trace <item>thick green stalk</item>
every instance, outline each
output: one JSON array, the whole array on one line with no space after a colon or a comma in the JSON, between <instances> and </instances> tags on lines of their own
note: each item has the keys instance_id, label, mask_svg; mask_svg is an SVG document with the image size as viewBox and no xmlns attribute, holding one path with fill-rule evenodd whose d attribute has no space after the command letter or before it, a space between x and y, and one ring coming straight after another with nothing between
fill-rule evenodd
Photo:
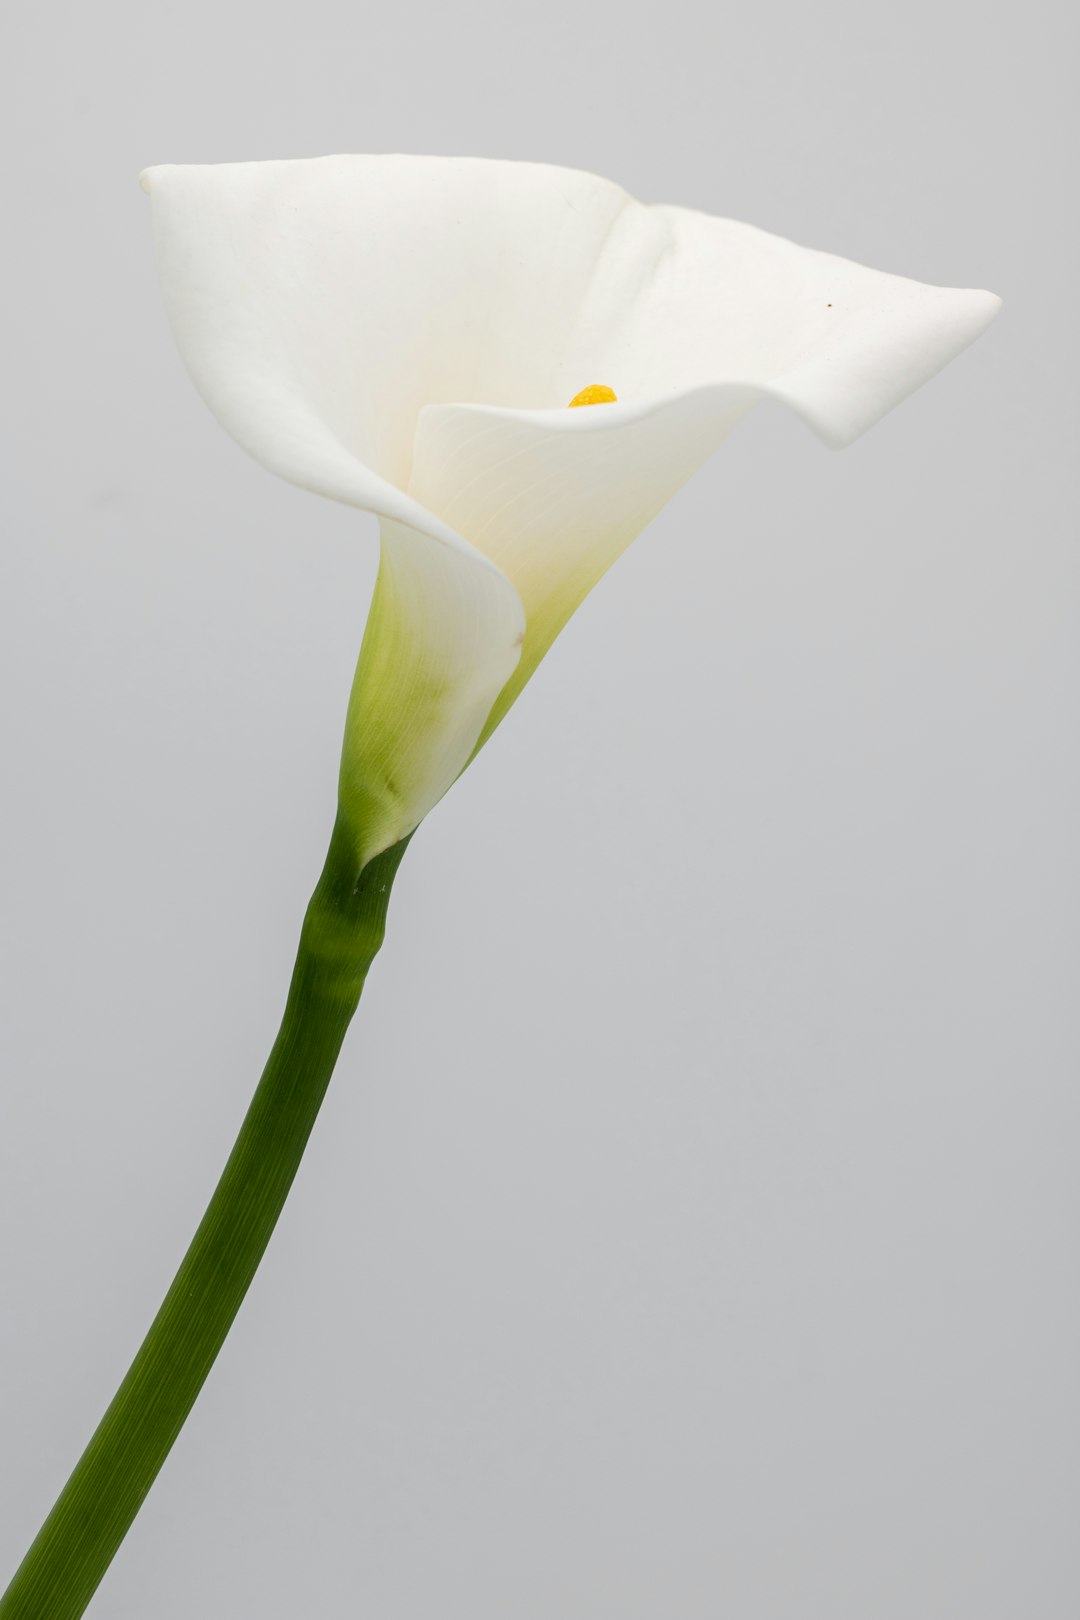
<instances>
[{"instance_id":1,"label":"thick green stalk","mask_svg":"<svg viewBox=\"0 0 1080 1620\"><path fill-rule=\"evenodd\" d=\"M354 839L340 821L334 832L326 864L307 911L281 1029L231 1155L181 1267L123 1383L0 1603L0 1620L77 1620L83 1613L181 1429L244 1298L288 1194L370 966L382 942L390 888L408 839L375 858L357 876Z\"/></svg>"}]
</instances>

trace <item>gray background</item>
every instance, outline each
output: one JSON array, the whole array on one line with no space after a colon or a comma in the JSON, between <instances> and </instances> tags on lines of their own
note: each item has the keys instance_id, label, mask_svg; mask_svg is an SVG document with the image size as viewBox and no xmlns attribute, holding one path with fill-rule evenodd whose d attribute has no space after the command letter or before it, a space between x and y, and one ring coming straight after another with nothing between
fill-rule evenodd
<instances>
[{"instance_id":1,"label":"gray background","mask_svg":"<svg viewBox=\"0 0 1080 1620\"><path fill-rule=\"evenodd\" d=\"M280 1231L205 1394L92 1609L106 1620L1072 1620L1080 1610L1077 1003L1078 596L1069 486L1076 442L1074 173L1065 94L1076 54L1062 5L814 5L442 4L24 4L8 13L4 94L5 360L0 709L3 742L0 1572L13 1568L120 1378L210 1193L277 1025L302 909L329 835L343 710L375 565L374 523L277 483L244 458L205 412L183 374L160 308L137 169L152 162L401 149L550 159L611 175L640 196L733 215L890 270L1002 293L1006 311L983 342L852 450L832 456L781 411L759 410L586 603L503 730L418 836L398 883L388 939Z\"/></svg>"}]
</instances>

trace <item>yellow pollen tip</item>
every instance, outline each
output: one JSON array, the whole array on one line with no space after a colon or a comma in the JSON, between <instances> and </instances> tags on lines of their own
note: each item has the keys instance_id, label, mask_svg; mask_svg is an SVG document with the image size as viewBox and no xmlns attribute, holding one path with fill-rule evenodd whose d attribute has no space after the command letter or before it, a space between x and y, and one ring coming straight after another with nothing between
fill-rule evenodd
<instances>
[{"instance_id":1,"label":"yellow pollen tip","mask_svg":"<svg viewBox=\"0 0 1080 1620\"><path fill-rule=\"evenodd\" d=\"M569 403L569 408L593 405L604 403L617 402L617 397L614 391L608 386L599 384L592 384L580 391Z\"/></svg>"}]
</instances>

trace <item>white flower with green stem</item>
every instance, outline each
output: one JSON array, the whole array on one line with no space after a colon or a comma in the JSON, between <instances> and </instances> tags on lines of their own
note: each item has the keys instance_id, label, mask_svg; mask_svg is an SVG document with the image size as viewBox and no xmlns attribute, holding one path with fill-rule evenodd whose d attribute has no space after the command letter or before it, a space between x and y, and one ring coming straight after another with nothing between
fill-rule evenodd
<instances>
[{"instance_id":1,"label":"white flower with green stem","mask_svg":"<svg viewBox=\"0 0 1080 1620\"><path fill-rule=\"evenodd\" d=\"M929 287L682 207L644 207L608 180L546 165L396 156L152 168L145 173L166 307L183 358L199 391L224 428L271 472L377 516L381 562L347 711L337 817L324 871L308 908L282 1027L230 1160L176 1279L119 1392L0 1604L0 1620L73 1620L82 1614L187 1416L249 1285L290 1187L383 931L392 878L412 834L500 723L581 601L628 545L756 404L771 399L792 408L828 446L845 447L983 332L999 306L991 293Z\"/></svg>"}]
</instances>

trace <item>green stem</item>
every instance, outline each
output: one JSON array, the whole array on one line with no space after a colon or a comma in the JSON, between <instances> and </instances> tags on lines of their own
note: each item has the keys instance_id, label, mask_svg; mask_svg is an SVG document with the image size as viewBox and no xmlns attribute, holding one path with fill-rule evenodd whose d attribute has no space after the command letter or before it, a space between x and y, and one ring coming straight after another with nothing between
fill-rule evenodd
<instances>
[{"instance_id":1,"label":"green stem","mask_svg":"<svg viewBox=\"0 0 1080 1620\"><path fill-rule=\"evenodd\" d=\"M230 1157L180 1269L123 1383L0 1603L0 1620L76 1620L85 1610L182 1427L245 1296L286 1199L372 961L382 942L389 892L408 839L375 858L357 875L353 839L340 820L306 916L281 1028Z\"/></svg>"}]
</instances>

